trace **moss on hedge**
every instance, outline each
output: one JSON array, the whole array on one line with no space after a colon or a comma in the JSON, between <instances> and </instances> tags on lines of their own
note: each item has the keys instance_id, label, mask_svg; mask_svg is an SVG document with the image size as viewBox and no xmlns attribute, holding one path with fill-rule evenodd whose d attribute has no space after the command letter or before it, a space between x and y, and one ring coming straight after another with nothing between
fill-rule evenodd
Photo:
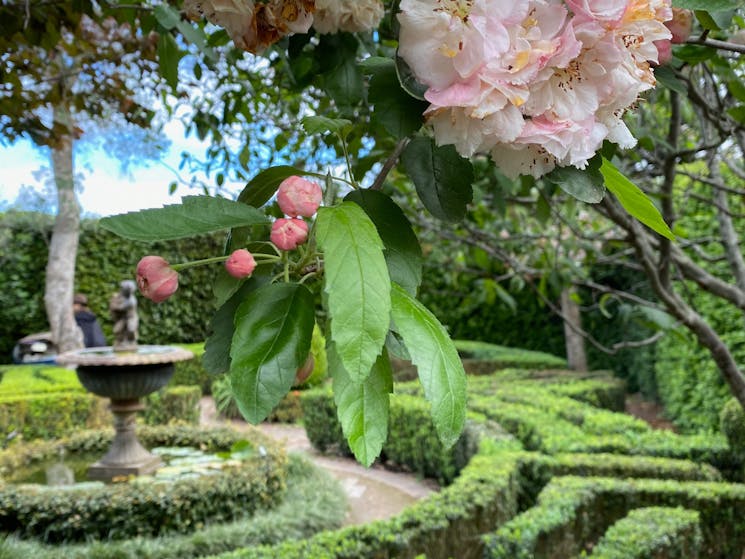
<instances>
[{"instance_id":1,"label":"moss on hedge","mask_svg":"<svg viewBox=\"0 0 745 559\"><path fill-rule=\"evenodd\" d=\"M253 513L258 507L267 507L276 502L284 490L286 456L262 436L253 437L255 453L238 464L228 466L219 474L167 483L116 484L91 488L44 488L37 486L5 484L0 488L0 530L21 537L36 537L48 542L75 541L90 539L119 539L176 532L187 533L205 524L229 521ZM0 454L0 471L16 472L19 464L30 464L51 456L63 449L72 452L83 450L101 452L107 449L111 433L93 432L78 434L68 439L45 444L19 445ZM139 435L145 446L196 446L211 450L229 450L232 444L248 436L227 430L203 431L183 427L146 429Z\"/></svg>"}]
</instances>

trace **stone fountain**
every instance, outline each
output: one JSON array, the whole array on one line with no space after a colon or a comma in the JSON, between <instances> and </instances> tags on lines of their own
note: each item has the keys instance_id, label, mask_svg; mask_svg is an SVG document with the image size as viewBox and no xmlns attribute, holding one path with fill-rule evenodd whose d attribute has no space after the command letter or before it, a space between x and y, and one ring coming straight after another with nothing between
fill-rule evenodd
<instances>
[{"instance_id":1,"label":"stone fountain","mask_svg":"<svg viewBox=\"0 0 745 559\"><path fill-rule=\"evenodd\" d=\"M81 384L91 393L110 399L110 408L114 417L115 435L108 453L88 468L88 478L95 480L110 481L118 477L153 473L162 464L161 459L144 448L137 438L135 430L136 413L144 408L141 398L165 386L173 374L175 362L192 359L193 353L173 346L137 345L138 318L135 281L125 280L120 283L120 291L112 295L109 306L114 323L114 345L110 347L89 348L68 352L58 356L57 362L63 365L74 366Z\"/></svg>"}]
</instances>

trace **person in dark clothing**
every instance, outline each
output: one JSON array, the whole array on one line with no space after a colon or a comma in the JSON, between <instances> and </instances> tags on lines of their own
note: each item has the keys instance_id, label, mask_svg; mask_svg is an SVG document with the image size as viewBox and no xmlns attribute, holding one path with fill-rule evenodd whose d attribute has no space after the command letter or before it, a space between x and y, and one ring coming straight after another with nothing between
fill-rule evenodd
<instances>
[{"instance_id":1,"label":"person in dark clothing","mask_svg":"<svg viewBox=\"0 0 745 559\"><path fill-rule=\"evenodd\" d=\"M107 341L95 314L88 308L88 301L86 296L82 294L75 294L73 301L74 316L77 324L83 332L85 347L99 347L107 345Z\"/></svg>"}]
</instances>

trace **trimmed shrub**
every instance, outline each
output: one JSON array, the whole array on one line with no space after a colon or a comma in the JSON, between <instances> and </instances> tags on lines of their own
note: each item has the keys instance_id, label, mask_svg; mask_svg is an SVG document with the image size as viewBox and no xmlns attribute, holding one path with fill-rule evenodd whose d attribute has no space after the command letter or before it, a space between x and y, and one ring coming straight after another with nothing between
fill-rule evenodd
<instances>
[{"instance_id":1,"label":"trimmed shrub","mask_svg":"<svg viewBox=\"0 0 745 559\"><path fill-rule=\"evenodd\" d=\"M149 425L164 425L176 422L182 422L193 425L199 424L200 416L199 404L202 394L202 389L198 386L170 386L148 395L145 399L146 408L143 414L143 420Z\"/></svg>"},{"instance_id":2,"label":"trimmed shrub","mask_svg":"<svg viewBox=\"0 0 745 559\"><path fill-rule=\"evenodd\" d=\"M75 371L67 368L39 364L35 365L24 365L4 366L0 367L0 397L67 391L78 391L82 388Z\"/></svg>"},{"instance_id":3,"label":"trimmed shrub","mask_svg":"<svg viewBox=\"0 0 745 559\"><path fill-rule=\"evenodd\" d=\"M651 557L658 559L696 559L700 558L701 538L698 512L681 508L659 507L649 507L634 510L610 527L589 556L595 559L645 559Z\"/></svg>"},{"instance_id":4,"label":"trimmed shrub","mask_svg":"<svg viewBox=\"0 0 745 559\"><path fill-rule=\"evenodd\" d=\"M745 412L739 402L735 398L731 398L724 406L720 414L720 421L721 429L726 437L730 447L735 454L745 463Z\"/></svg>"},{"instance_id":5,"label":"trimmed shrub","mask_svg":"<svg viewBox=\"0 0 745 559\"><path fill-rule=\"evenodd\" d=\"M0 488L0 530L23 538L34 537L47 542L78 541L89 539L119 539L137 536L151 536L171 532L187 533L205 524L225 522L249 515L259 508L276 504L285 489L285 454L269 445L265 438L260 437L253 442L253 448L264 447L238 463L227 465L220 473L172 482L126 483L86 488L50 488L38 486L6 484ZM13 471L12 465L24 460L32 463L63 449L69 452L81 450L104 452L110 442L111 433L94 432L43 445L33 445L27 449L16 447L0 454L0 469ZM140 437L147 446L203 446L225 451L246 435L218 429L213 433L182 427L171 431L165 428L145 430Z\"/></svg>"},{"instance_id":6,"label":"trimmed shrub","mask_svg":"<svg viewBox=\"0 0 745 559\"><path fill-rule=\"evenodd\" d=\"M218 556L222 559L376 559L399 558L412 559L425 551L427 559L447 559L455 556L461 559L474 559L482 557L482 549L478 535L504 522L516 514L519 479L517 455L503 453L499 455L476 455L453 484L444 490L416 503L392 519L320 534L308 540L281 544L276 546L245 549Z\"/></svg>"},{"instance_id":7,"label":"trimmed shrub","mask_svg":"<svg viewBox=\"0 0 745 559\"><path fill-rule=\"evenodd\" d=\"M108 425L111 421L107 406L107 401L92 394L79 391L77 392L51 392L26 395L0 396L0 431L7 437L18 435L25 439L45 438L45 439L58 437L75 430L90 428L98 428Z\"/></svg>"},{"instance_id":8,"label":"trimmed shrub","mask_svg":"<svg viewBox=\"0 0 745 559\"><path fill-rule=\"evenodd\" d=\"M150 559L187 559L225 552L243 547L273 544L310 537L324 530L335 529L342 525L345 513L346 496L337 482L329 475L295 453L289 456L287 471L287 488L284 499L274 508L260 509L251 517L228 523L204 526L190 534L175 534L151 538L139 537L130 540L50 545L31 540L20 540L14 537L9 537L0 542L0 556L6 559L24 559L30 557L37 559L119 559L126 558L137 559L146 557Z\"/></svg>"},{"instance_id":9,"label":"trimmed shrub","mask_svg":"<svg viewBox=\"0 0 745 559\"><path fill-rule=\"evenodd\" d=\"M189 344L174 344L190 351L194 354L194 358L189 360L181 361L174 363L174 373L169 382L169 386L191 386L196 385L201 388L202 394L207 395L211 394L211 387L215 377L207 372L202 365L202 359L204 352L204 342Z\"/></svg>"},{"instance_id":10,"label":"trimmed shrub","mask_svg":"<svg viewBox=\"0 0 745 559\"><path fill-rule=\"evenodd\" d=\"M745 485L726 484L709 482L685 482L654 480L621 480L610 478L583 478L567 476L552 479L540 495L536 506L519 515L492 534L484 537L487 550L486 557L493 559L562 559L575 556L583 550L586 544L596 541L611 525L635 508L653 506L683 506L699 511L703 544L709 557L739 559L745 543L745 520L740 513L745 506Z\"/></svg>"}]
</instances>

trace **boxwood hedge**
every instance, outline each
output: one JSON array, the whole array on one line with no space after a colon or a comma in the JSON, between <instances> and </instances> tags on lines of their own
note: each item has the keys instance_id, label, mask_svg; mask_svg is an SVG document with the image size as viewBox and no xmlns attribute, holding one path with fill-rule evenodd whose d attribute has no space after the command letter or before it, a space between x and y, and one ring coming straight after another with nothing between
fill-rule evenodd
<instances>
[{"instance_id":1,"label":"boxwood hedge","mask_svg":"<svg viewBox=\"0 0 745 559\"><path fill-rule=\"evenodd\" d=\"M92 539L118 539L162 534L172 532L186 533L206 524L223 522L249 515L259 507L265 508L278 501L285 487L286 454L257 433L253 435L223 429L206 431L182 426L143 429L139 437L146 446L197 446L208 450L223 451L250 435L255 452L240 462L228 465L218 474L185 479L173 482L125 483L83 488L69 487L56 488L9 483L21 465L29 465L64 452L73 453L77 451L103 452L107 449L112 437L110 432L79 433L67 439L50 442L16 446L0 453L0 472L4 473L5 480L0 487L0 531L20 537L35 537L47 542L78 541Z\"/></svg>"}]
</instances>

